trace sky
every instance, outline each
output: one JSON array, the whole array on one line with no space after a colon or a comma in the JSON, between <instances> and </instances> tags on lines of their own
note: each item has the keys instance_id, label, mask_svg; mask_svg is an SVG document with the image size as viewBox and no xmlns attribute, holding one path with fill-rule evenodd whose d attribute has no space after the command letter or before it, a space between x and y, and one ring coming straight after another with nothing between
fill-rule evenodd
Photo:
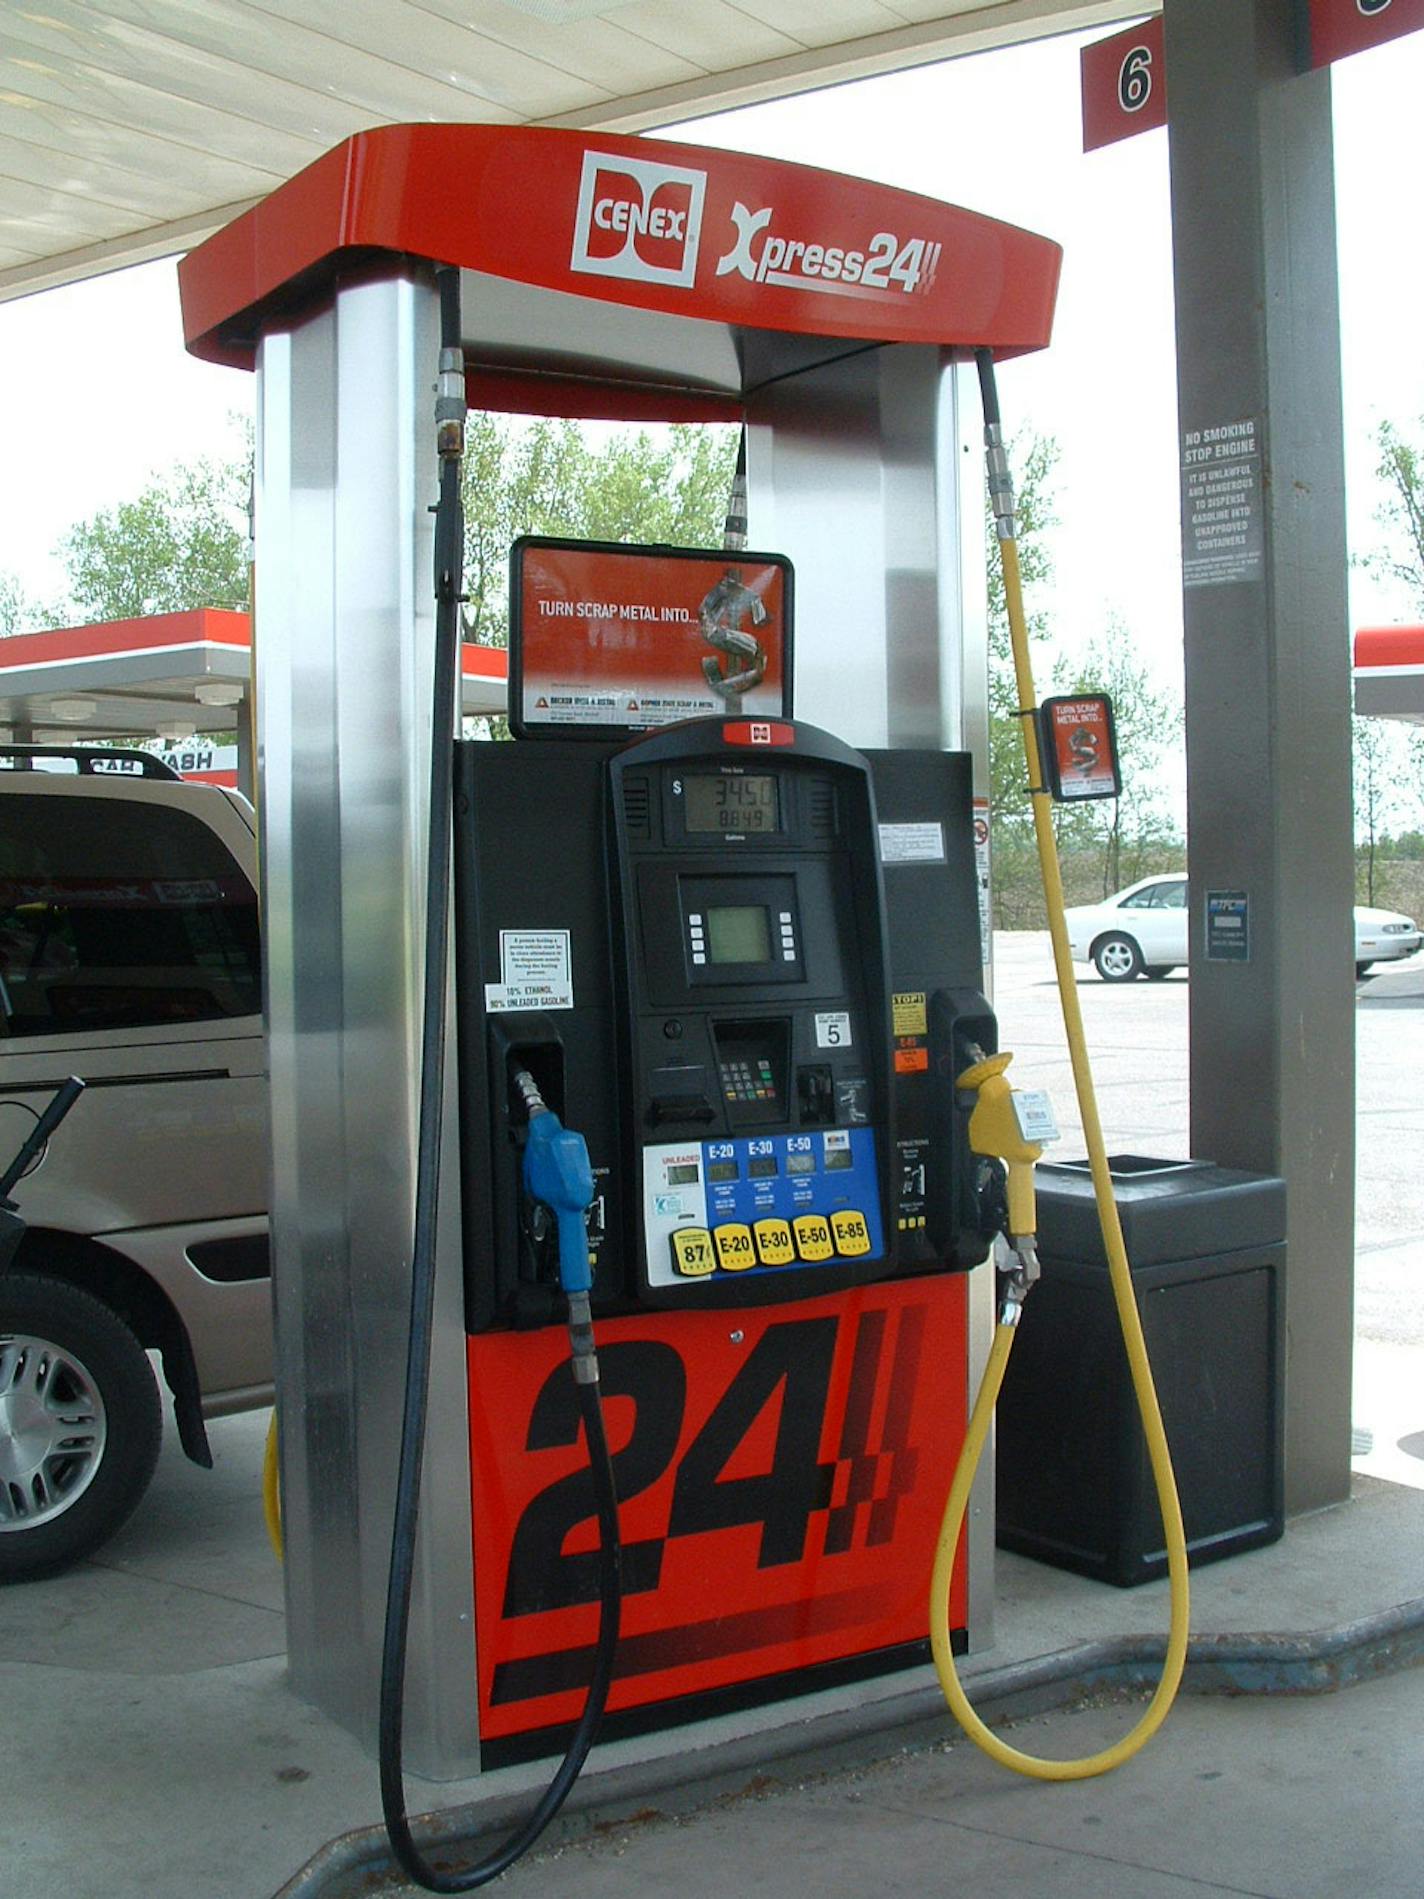
<instances>
[{"instance_id":1,"label":"sky","mask_svg":"<svg viewBox=\"0 0 1424 1899\"><path fill-rule=\"evenodd\" d=\"M1166 131L1150 132L1088 155L1082 154L1078 48L1095 34L1056 39L837 88L684 125L675 136L863 174L1023 225L1063 243L1065 264L1052 348L1003 366L999 382L1006 426L1053 436L1058 444L1052 621L1059 647L1070 654L1116 619L1162 684L1181 677L1180 534ZM69 526L130 496L177 461L237 451L235 418L250 414L254 384L247 373L204 364L183 352L174 262L168 260L0 305L0 569L41 602L63 594L57 545ZM1424 93L1424 32L1342 62L1333 70L1349 527L1354 554L1379 545L1372 434L1384 417L1409 427L1424 415L1424 249L1418 242L1417 197L1403 185L1418 172L1416 116ZM1355 566L1351 574L1351 626L1418 618L1407 594Z\"/></svg>"}]
</instances>

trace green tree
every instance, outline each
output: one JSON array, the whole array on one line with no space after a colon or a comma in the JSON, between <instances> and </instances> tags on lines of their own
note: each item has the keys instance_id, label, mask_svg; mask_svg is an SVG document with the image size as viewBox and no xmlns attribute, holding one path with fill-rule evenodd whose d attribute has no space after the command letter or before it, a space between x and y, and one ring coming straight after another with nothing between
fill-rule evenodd
<instances>
[{"instance_id":1,"label":"green tree","mask_svg":"<svg viewBox=\"0 0 1424 1899\"><path fill-rule=\"evenodd\" d=\"M498 415L476 410L468 418L462 481L465 522L465 636L482 644L505 645L508 615L508 559L510 544L522 533L569 533L566 523L577 513L588 450L576 425L567 421L540 421L523 428Z\"/></svg>"},{"instance_id":2,"label":"green tree","mask_svg":"<svg viewBox=\"0 0 1424 1899\"><path fill-rule=\"evenodd\" d=\"M469 418L463 488L466 517L466 635L481 644L504 645L508 628L508 556L511 543L522 534L548 534L608 541L662 542L694 546L719 546L736 457L737 430L731 426L671 425L663 442L645 432L614 436L602 448L593 448L579 425L570 421L520 422L478 411Z\"/></svg>"},{"instance_id":3,"label":"green tree","mask_svg":"<svg viewBox=\"0 0 1424 1899\"><path fill-rule=\"evenodd\" d=\"M1413 819L1424 796L1424 735L1412 727L1404 743L1393 720L1355 717L1352 723L1357 895L1370 904L1376 900L1385 825L1400 814L1400 791L1412 792ZM1360 563L1406 585L1418 609L1424 610L1424 451L1393 422L1384 421L1374 435L1379 455L1375 473L1384 493L1374 517L1386 535L1385 545Z\"/></svg>"},{"instance_id":4,"label":"green tree","mask_svg":"<svg viewBox=\"0 0 1424 1899\"><path fill-rule=\"evenodd\" d=\"M1374 905L1376 895L1377 863L1388 822L1398 812L1400 776L1398 768L1400 741L1389 720L1355 716L1352 720L1354 816L1356 843L1356 888L1366 904Z\"/></svg>"},{"instance_id":5,"label":"green tree","mask_svg":"<svg viewBox=\"0 0 1424 1899\"><path fill-rule=\"evenodd\" d=\"M40 623L43 617L41 610L33 604L13 575L0 572L0 638L28 631Z\"/></svg>"},{"instance_id":6,"label":"green tree","mask_svg":"<svg viewBox=\"0 0 1424 1899\"><path fill-rule=\"evenodd\" d=\"M1424 605L1424 454L1394 424L1385 420L1376 431L1376 443L1381 456L1375 472L1384 489L1384 499L1374 516L1389 537L1387 548L1369 557L1366 564L1407 584L1419 603Z\"/></svg>"},{"instance_id":7,"label":"green tree","mask_svg":"<svg viewBox=\"0 0 1424 1899\"><path fill-rule=\"evenodd\" d=\"M103 621L202 607L244 609L248 599L246 527L251 455L226 461L206 457L151 480L136 498L99 512L72 528L59 544L71 595L68 613L73 619Z\"/></svg>"},{"instance_id":8,"label":"green tree","mask_svg":"<svg viewBox=\"0 0 1424 1899\"><path fill-rule=\"evenodd\" d=\"M1181 751L1184 716L1180 699L1158 686L1133 652L1129 631L1116 616L1110 618L1105 633L1090 643L1082 656L1059 667L1056 690L1067 694L1105 692L1112 701L1122 786L1120 797L1057 806L1056 827L1063 854L1081 854L1096 865L1094 897L1105 896L1155 869L1173 867L1165 860L1181 852L1181 826L1162 789L1161 767L1168 753Z\"/></svg>"},{"instance_id":9,"label":"green tree","mask_svg":"<svg viewBox=\"0 0 1424 1899\"><path fill-rule=\"evenodd\" d=\"M985 499L989 663L988 697L991 847L995 926L1022 929L1042 920L1032 813L1029 800L1003 575L994 521ZM1052 577L1053 566L1045 535L1056 522L1051 483L1060 452L1054 438L1021 433L1007 445L1018 501L1018 551L1031 649L1041 649L1047 633L1047 612L1039 602Z\"/></svg>"}]
</instances>

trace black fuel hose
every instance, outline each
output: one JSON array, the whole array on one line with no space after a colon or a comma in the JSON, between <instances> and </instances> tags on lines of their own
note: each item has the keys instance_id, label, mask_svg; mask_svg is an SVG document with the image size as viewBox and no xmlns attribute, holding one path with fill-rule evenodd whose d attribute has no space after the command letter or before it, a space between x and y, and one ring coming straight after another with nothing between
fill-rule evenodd
<instances>
[{"instance_id":1,"label":"black fuel hose","mask_svg":"<svg viewBox=\"0 0 1424 1899\"><path fill-rule=\"evenodd\" d=\"M499 1846L468 1868L446 1872L430 1864L415 1844L405 1809L397 1724L393 1753L387 1748L383 1705L381 1760L382 1787L386 1829L396 1860L415 1882L429 1891L449 1894L470 1892L499 1876L528 1851L560 1809L584 1765L601 1723L611 1682L620 1626L621 1592L616 1494L597 1384L577 1384L577 1397L587 1441L599 1522L600 1619L593 1670L584 1706L556 1773L526 1819Z\"/></svg>"},{"instance_id":2,"label":"black fuel hose","mask_svg":"<svg viewBox=\"0 0 1424 1899\"><path fill-rule=\"evenodd\" d=\"M468 1893L498 1876L526 1852L559 1809L580 1772L600 1724L612 1675L621 1608L619 1541L614 1483L597 1383L578 1383L577 1392L590 1458L600 1533L600 1621L591 1686L563 1761L527 1820L486 1858L460 1871L445 1872L425 1860L412 1836L403 1786L403 1722L409 1617L421 1475L428 1411L445 1062L451 842L453 825L451 740L455 727L459 665L464 523L460 487L464 403L458 270L443 266L437 273L440 294L441 376L437 406L440 476L434 540L436 608L421 1065L408 1353L384 1629L378 1728L380 1782L385 1826L395 1858L413 1881L433 1893Z\"/></svg>"}]
</instances>

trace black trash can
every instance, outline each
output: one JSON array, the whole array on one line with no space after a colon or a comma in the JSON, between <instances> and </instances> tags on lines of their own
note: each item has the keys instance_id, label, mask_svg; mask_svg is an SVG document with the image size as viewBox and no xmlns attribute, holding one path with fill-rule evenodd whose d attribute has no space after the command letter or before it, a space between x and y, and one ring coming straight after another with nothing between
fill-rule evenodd
<instances>
[{"instance_id":1,"label":"black trash can","mask_svg":"<svg viewBox=\"0 0 1424 1899\"><path fill-rule=\"evenodd\" d=\"M1283 1438L1285 1191L1282 1180L1213 1166L1124 1155L1109 1159L1137 1298L1176 1474L1190 1556L1194 1565L1273 1542L1283 1531ZM1159 1508L1112 1294L1088 1166L1084 1161L1038 1167L1038 1240L1043 1276L1025 1303L997 1413L997 1540L1000 1546L1123 1587L1165 1575L1167 1565Z\"/></svg>"}]
</instances>

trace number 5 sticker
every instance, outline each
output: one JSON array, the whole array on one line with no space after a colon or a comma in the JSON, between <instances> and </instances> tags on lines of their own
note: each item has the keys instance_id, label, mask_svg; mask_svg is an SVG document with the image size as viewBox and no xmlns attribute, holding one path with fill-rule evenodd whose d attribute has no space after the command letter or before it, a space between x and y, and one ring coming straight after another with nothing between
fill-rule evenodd
<instances>
[{"instance_id":1,"label":"number 5 sticker","mask_svg":"<svg viewBox=\"0 0 1424 1899\"><path fill-rule=\"evenodd\" d=\"M848 1012L822 1012L815 1015L816 1044L818 1048L847 1048L852 1046L851 1020Z\"/></svg>"}]
</instances>

